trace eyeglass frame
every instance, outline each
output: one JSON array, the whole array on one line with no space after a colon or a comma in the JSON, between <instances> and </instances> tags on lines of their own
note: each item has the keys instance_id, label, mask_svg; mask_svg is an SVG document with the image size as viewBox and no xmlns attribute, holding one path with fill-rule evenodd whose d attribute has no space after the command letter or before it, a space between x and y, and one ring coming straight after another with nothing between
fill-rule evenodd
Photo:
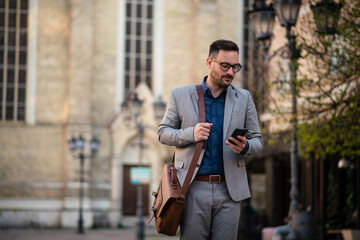
<instances>
[{"instance_id":1,"label":"eyeglass frame","mask_svg":"<svg viewBox=\"0 0 360 240\"><path fill-rule=\"evenodd\" d=\"M211 58L212 60L216 62L220 65L220 69L223 71L228 71L230 68L231 67L233 72L237 73L238 72L242 69L242 65L239 63L231 65L230 63L225 62L221 62L218 60L212 57ZM227 64L229 65L227 69L226 70L222 64ZM239 70L237 71L233 70L235 69L233 68L237 66L239 66Z\"/></svg>"}]
</instances>

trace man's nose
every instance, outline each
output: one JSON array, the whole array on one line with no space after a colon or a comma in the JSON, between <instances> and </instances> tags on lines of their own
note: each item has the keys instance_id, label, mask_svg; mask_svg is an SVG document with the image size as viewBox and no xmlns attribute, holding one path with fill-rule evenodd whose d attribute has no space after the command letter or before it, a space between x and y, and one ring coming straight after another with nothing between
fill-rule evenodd
<instances>
[{"instance_id":1,"label":"man's nose","mask_svg":"<svg viewBox=\"0 0 360 240\"><path fill-rule=\"evenodd\" d=\"M231 67L227 70L227 74L235 75L236 73L235 71L234 73L233 67Z\"/></svg>"}]
</instances>

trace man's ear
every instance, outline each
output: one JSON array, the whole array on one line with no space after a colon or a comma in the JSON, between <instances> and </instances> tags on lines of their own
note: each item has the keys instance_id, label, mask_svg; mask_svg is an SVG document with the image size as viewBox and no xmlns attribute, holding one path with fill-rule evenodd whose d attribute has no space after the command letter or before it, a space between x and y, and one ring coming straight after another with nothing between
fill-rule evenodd
<instances>
[{"instance_id":1,"label":"man's ear","mask_svg":"<svg viewBox=\"0 0 360 240\"><path fill-rule=\"evenodd\" d=\"M211 66L212 60L209 56L206 60L206 64L209 70L210 68L211 70Z\"/></svg>"}]
</instances>

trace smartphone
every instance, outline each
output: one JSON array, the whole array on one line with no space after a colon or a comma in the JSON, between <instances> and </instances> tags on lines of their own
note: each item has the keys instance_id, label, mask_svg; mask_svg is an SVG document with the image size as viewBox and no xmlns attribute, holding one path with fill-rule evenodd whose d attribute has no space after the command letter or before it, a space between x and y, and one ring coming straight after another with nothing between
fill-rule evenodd
<instances>
[{"instance_id":1,"label":"smartphone","mask_svg":"<svg viewBox=\"0 0 360 240\"><path fill-rule=\"evenodd\" d=\"M237 138L238 135L245 136L248 130L247 128L236 128L231 135L231 137L238 139ZM234 142L229 139L228 141L233 144L235 144Z\"/></svg>"}]
</instances>

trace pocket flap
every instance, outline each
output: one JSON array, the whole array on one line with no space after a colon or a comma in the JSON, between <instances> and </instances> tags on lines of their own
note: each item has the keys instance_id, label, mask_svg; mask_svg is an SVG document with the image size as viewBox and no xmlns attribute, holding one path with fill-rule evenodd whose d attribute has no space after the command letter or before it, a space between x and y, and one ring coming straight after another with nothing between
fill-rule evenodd
<instances>
[{"instance_id":1,"label":"pocket flap","mask_svg":"<svg viewBox=\"0 0 360 240\"><path fill-rule=\"evenodd\" d=\"M175 163L175 167L178 169L183 169L184 165L184 162L180 160L176 160Z\"/></svg>"},{"instance_id":2,"label":"pocket flap","mask_svg":"<svg viewBox=\"0 0 360 240\"><path fill-rule=\"evenodd\" d=\"M244 159L239 160L237 161L238 167L242 167L246 165L244 164L246 164Z\"/></svg>"}]
</instances>

